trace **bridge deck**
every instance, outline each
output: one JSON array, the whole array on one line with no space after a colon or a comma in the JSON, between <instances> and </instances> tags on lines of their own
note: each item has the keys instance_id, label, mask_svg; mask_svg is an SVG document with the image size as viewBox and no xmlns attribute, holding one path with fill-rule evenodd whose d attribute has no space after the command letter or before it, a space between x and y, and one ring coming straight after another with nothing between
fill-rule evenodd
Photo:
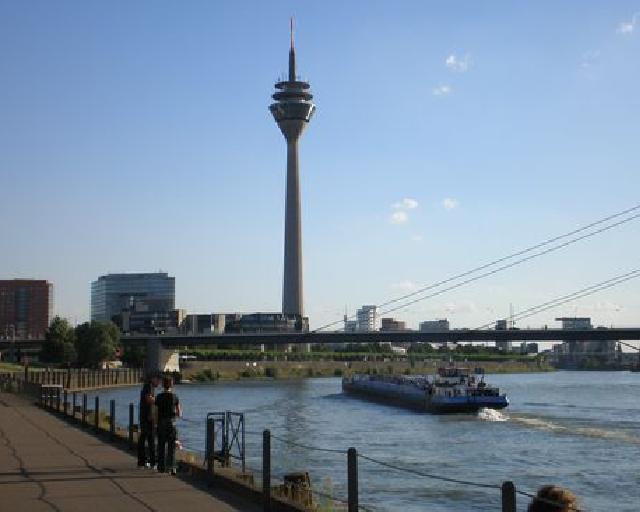
<instances>
[{"instance_id":1,"label":"bridge deck","mask_svg":"<svg viewBox=\"0 0 640 512\"><path fill-rule=\"evenodd\" d=\"M137 469L135 458L43 411L16 396L0 393L0 510L33 512L46 511L160 511L174 512L178 510L201 511L216 511L257 510L253 505L243 503L223 495L213 496L192 486L178 478L144 469Z\"/></svg>"}]
</instances>

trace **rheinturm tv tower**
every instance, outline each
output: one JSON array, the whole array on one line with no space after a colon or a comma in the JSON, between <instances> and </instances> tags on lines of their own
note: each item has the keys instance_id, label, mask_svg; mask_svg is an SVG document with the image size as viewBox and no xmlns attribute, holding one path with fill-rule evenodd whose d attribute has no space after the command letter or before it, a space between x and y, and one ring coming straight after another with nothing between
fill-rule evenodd
<instances>
[{"instance_id":1,"label":"rheinturm tv tower","mask_svg":"<svg viewBox=\"0 0 640 512\"><path fill-rule=\"evenodd\" d=\"M299 139L310 120L315 110L309 83L302 80L296 74L296 61L293 32L293 18L291 24L291 39L289 57L288 79L275 83L276 92L271 96L275 101L269 108L286 140L287 148L287 162L285 228L284 267L282 313L287 314L303 315L303 278L301 224L301 207L298 144Z\"/></svg>"}]
</instances>

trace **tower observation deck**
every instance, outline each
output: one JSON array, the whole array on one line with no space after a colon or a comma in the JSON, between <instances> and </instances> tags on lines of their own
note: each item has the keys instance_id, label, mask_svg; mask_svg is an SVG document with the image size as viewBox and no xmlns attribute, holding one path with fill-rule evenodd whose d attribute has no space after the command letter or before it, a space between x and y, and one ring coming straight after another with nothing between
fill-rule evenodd
<instances>
[{"instance_id":1,"label":"tower observation deck","mask_svg":"<svg viewBox=\"0 0 640 512\"><path fill-rule=\"evenodd\" d=\"M276 91L272 96L274 101L269 108L286 140L287 148L287 167L286 190L284 264L282 313L304 316L303 299L302 250L301 225L301 205L298 148L298 142L300 137L314 113L315 109L310 91L310 84L300 79L296 74L296 59L293 35L293 19L291 25L291 41L289 55L288 80L278 81L275 85Z\"/></svg>"}]
</instances>

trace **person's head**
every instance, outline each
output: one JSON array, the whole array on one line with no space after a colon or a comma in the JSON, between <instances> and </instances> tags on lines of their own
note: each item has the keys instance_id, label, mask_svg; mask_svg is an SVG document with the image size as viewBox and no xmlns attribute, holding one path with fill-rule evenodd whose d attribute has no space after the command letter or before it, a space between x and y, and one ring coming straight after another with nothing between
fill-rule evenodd
<instances>
[{"instance_id":1,"label":"person's head","mask_svg":"<svg viewBox=\"0 0 640 512\"><path fill-rule=\"evenodd\" d=\"M160 385L161 377L159 373L155 372L151 374L149 380L150 382L153 387L158 387L159 383Z\"/></svg>"},{"instance_id":2,"label":"person's head","mask_svg":"<svg viewBox=\"0 0 640 512\"><path fill-rule=\"evenodd\" d=\"M532 501L527 510L529 512L571 512L577 510L577 498L572 492L567 489L551 485L546 485L539 489L536 496Z\"/></svg>"},{"instance_id":3,"label":"person's head","mask_svg":"<svg viewBox=\"0 0 640 512\"><path fill-rule=\"evenodd\" d=\"M169 390L172 386L173 384L173 380L171 376L164 376L163 379L163 387L165 390Z\"/></svg>"}]
</instances>

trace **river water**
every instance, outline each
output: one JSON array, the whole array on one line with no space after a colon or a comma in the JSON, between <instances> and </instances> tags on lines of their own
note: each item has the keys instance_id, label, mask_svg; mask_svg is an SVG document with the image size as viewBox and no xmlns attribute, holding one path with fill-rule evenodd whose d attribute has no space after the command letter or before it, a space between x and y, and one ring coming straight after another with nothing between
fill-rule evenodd
<instances>
[{"instance_id":1,"label":"river water","mask_svg":"<svg viewBox=\"0 0 640 512\"><path fill-rule=\"evenodd\" d=\"M350 446L356 447L359 453L399 466L422 472L482 483L499 485L504 480L512 480L520 491L534 492L539 486L550 483L568 487L578 495L584 510L638 511L640 507L640 373L618 372L556 372L487 376L487 381L500 386L509 396L512 405L504 411L484 411L477 415L430 415L364 401L342 395L340 379L312 379L293 381L236 381L206 385L186 384L176 388L184 409L184 419L178 423L180 441L189 449L200 452L204 450L206 412L229 410L245 412L247 431L258 433L268 427L275 436L285 440L322 448L346 450ZM500 491L443 482L394 470L359 459L360 502L369 509L379 511L439 511L500 510ZM312 451L272 439L272 456L275 475L297 470L309 470L314 488L338 498L346 498L346 454ZM100 391L101 400L116 399L118 419L126 420L128 402L137 402L138 388L121 388ZM261 436L247 434L247 466L261 468ZM518 496L518 510L525 510L529 498Z\"/></svg>"}]
</instances>

